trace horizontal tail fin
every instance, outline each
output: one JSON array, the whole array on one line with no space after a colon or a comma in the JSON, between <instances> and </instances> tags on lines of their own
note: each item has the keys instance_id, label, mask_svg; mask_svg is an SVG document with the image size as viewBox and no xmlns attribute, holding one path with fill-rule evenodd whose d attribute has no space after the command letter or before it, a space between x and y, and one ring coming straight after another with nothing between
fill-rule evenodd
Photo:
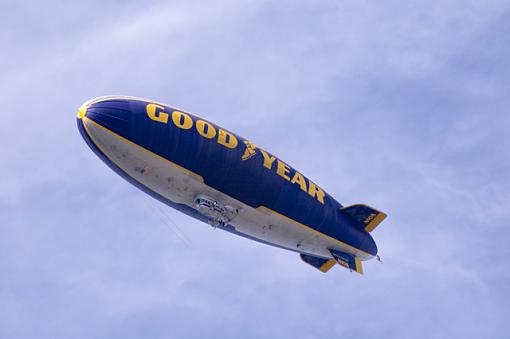
<instances>
[{"instance_id":1,"label":"horizontal tail fin","mask_svg":"<svg viewBox=\"0 0 510 339\"><path fill-rule=\"evenodd\" d=\"M330 252L333 257L338 264L343 267L351 270L356 272L360 274L363 274L363 270L362 268L361 261L357 256L336 250L329 249Z\"/></svg>"},{"instance_id":2,"label":"horizontal tail fin","mask_svg":"<svg viewBox=\"0 0 510 339\"><path fill-rule=\"evenodd\" d=\"M300 254L301 259L306 263L316 268L322 272L324 273L328 271L335 265L336 261L332 259L326 259L309 255L305 254Z\"/></svg>"},{"instance_id":3,"label":"horizontal tail fin","mask_svg":"<svg viewBox=\"0 0 510 339\"><path fill-rule=\"evenodd\" d=\"M361 204L354 205L342 208L342 211L346 212L350 217L354 219L361 228L367 232L372 232L387 216L386 214L375 209L367 205Z\"/></svg>"}]
</instances>

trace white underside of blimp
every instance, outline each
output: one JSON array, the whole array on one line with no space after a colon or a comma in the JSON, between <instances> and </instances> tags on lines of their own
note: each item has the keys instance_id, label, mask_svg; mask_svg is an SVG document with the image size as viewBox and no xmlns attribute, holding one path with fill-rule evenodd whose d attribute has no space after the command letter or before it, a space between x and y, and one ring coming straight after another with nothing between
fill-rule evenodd
<instances>
[{"instance_id":1,"label":"white underside of blimp","mask_svg":"<svg viewBox=\"0 0 510 339\"><path fill-rule=\"evenodd\" d=\"M227 224L232 225L236 231L257 239L292 250L325 258L333 258L328 249L334 249L353 254L364 261L373 257L369 254L361 251L264 207L253 208L225 194L210 187L204 183L203 178L131 142L84 116L83 123L86 131L93 142L109 159L132 178L163 197L175 203L187 205L207 215L207 206L197 204L197 197L216 202L222 207L226 208L227 212L224 217ZM216 226L213 220L212 227Z\"/></svg>"}]
</instances>

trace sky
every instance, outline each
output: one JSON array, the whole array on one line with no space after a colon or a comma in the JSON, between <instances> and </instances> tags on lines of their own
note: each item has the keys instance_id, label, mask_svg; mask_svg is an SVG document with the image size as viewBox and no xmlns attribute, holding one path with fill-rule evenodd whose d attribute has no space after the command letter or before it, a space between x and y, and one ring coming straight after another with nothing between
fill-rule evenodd
<instances>
[{"instance_id":1,"label":"sky","mask_svg":"<svg viewBox=\"0 0 510 339\"><path fill-rule=\"evenodd\" d=\"M510 327L510 231L508 224L510 213L510 1L239 1L72 1L1 1L0 6L0 140L3 165L0 170L0 338L396 338L507 338ZM198 114L257 143L301 171L344 204L366 203L388 213L388 218L373 232L383 263L374 260L364 263L364 276L336 267L324 275L300 261L298 254L256 243L209 227L151 199L116 175L92 153L76 130L76 110L85 100L108 94L131 95L164 102Z\"/></svg>"}]
</instances>

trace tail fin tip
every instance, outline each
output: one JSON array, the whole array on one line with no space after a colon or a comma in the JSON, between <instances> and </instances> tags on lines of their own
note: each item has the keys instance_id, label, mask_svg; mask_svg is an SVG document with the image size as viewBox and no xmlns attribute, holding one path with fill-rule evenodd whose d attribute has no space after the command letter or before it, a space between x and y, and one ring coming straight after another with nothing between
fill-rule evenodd
<instances>
[{"instance_id":1,"label":"tail fin tip","mask_svg":"<svg viewBox=\"0 0 510 339\"><path fill-rule=\"evenodd\" d=\"M367 232L372 232L387 216L386 214L374 208L364 204L356 204L342 208L342 211L346 212L349 216L357 222L360 227Z\"/></svg>"},{"instance_id":2,"label":"tail fin tip","mask_svg":"<svg viewBox=\"0 0 510 339\"><path fill-rule=\"evenodd\" d=\"M314 267L324 273L330 270L336 263L336 261L332 259L327 259L313 256L305 254L300 254L300 258L306 263Z\"/></svg>"}]
</instances>

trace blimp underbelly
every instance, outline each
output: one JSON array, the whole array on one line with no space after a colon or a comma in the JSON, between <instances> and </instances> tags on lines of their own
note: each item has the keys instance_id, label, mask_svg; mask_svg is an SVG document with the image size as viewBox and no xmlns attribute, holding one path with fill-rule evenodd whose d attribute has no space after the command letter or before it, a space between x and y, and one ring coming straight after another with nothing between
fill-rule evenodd
<instances>
[{"instance_id":1,"label":"blimp underbelly","mask_svg":"<svg viewBox=\"0 0 510 339\"><path fill-rule=\"evenodd\" d=\"M227 223L235 227L236 232L279 246L296 251L331 258L328 248L339 247L335 241L321 236L316 232L305 227L300 227L285 217L263 207L253 208L207 185L202 177L156 154L149 151L85 117L83 121L84 127L91 140L109 160L129 176L150 190L173 202L196 208L195 201L197 196L206 196L238 210Z\"/></svg>"}]
</instances>

